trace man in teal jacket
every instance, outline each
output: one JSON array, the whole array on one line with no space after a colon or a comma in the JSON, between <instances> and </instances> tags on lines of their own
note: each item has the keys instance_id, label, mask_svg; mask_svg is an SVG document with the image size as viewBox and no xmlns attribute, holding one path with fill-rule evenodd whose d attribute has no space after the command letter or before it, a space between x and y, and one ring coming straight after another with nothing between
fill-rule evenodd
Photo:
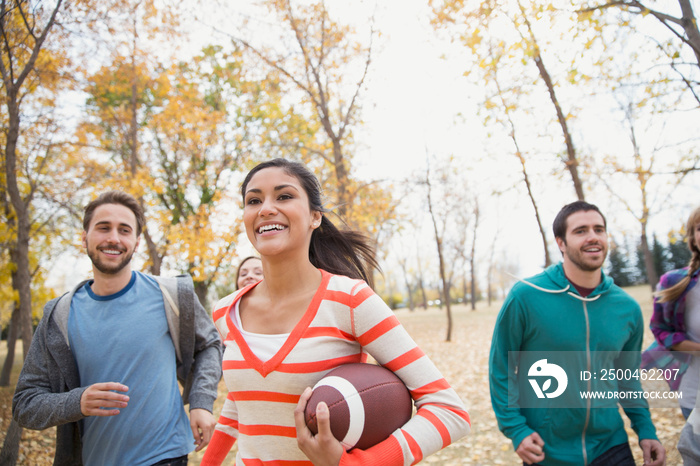
<instances>
[{"instance_id":1,"label":"man in teal jacket","mask_svg":"<svg viewBox=\"0 0 700 466\"><path fill-rule=\"evenodd\" d=\"M564 261L513 287L502 307L495 326L490 355L490 393L499 428L513 442L515 450L525 464L560 465L635 465L618 407L618 401L622 406L640 440L646 466L664 464L665 451L656 436L646 401L642 395L639 373L640 353L644 327L640 306L601 271L608 249L605 218L595 205L578 201L563 207L553 223L554 234ZM580 393L594 391L609 394L610 399L591 400Z\"/></svg>"}]
</instances>

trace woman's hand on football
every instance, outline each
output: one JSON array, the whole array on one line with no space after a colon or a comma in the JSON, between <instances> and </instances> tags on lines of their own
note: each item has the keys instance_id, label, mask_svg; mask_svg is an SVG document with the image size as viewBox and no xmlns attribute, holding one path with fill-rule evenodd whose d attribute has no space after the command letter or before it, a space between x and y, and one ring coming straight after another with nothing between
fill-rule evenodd
<instances>
[{"instance_id":1,"label":"woman's hand on football","mask_svg":"<svg viewBox=\"0 0 700 466\"><path fill-rule=\"evenodd\" d=\"M314 435L307 427L305 419L305 409L312 392L311 388L306 388L302 395L294 412L298 446L315 466L337 466L342 456L344 449L340 442L332 435L330 424L330 416L327 404L322 402L317 405L316 414L318 430L318 434Z\"/></svg>"}]
</instances>

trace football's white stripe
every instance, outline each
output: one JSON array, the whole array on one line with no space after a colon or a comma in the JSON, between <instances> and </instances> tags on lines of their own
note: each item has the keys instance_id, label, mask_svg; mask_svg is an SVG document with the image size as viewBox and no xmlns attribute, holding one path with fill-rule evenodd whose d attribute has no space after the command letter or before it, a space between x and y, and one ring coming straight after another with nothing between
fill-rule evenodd
<instances>
[{"instance_id":1,"label":"football's white stripe","mask_svg":"<svg viewBox=\"0 0 700 466\"><path fill-rule=\"evenodd\" d=\"M349 411L349 426L347 434L341 443L347 450L355 446L363 433L365 421L365 412L363 403L361 397L353 385L345 379L334 376L329 376L320 380L313 388L315 389L320 386L328 386L337 390L342 394L346 401Z\"/></svg>"}]
</instances>

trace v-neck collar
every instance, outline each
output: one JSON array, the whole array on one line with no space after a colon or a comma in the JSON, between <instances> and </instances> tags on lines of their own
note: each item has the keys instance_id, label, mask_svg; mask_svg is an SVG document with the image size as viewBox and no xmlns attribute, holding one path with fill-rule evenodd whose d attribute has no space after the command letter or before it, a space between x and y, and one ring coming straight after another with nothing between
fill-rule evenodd
<instances>
[{"instance_id":1,"label":"v-neck collar","mask_svg":"<svg viewBox=\"0 0 700 466\"><path fill-rule=\"evenodd\" d=\"M311 301L306 311L290 333L285 342L273 357L265 361L260 360L249 347L242 334L230 317L230 313L238 301L248 292L257 285L257 283L249 286L236 296L232 303L226 308L225 313L226 324L229 332L227 338L235 341L239 348L243 357L247 363L264 377L278 369L288 355L297 344L316 315L330 280L331 274L319 268L322 274L322 280Z\"/></svg>"}]
</instances>

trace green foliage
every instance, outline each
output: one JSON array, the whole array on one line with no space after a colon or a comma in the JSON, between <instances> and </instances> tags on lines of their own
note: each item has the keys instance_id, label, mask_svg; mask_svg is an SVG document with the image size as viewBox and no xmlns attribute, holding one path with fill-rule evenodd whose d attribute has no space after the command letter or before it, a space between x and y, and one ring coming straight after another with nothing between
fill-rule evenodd
<instances>
[{"instance_id":1,"label":"green foliage","mask_svg":"<svg viewBox=\"0 0 700 466\"><path fill-rule=\"evenodd\" d=\"M626 245L629 241L619 243L614 240L610 244L606 273L614 279L615 283L621 287L648 284L647 272L639 240L634 242L636 246L631 250ZM651 252L656 273L659 277L670 270L687 266L690 260L690 252L683 240L682 232L672 231L668 235L668 243L664 244L654 234L651 244Z\"/></svg>"},{"instance_id":2,"label":"green foliage","mask_svg":"<svg viewBox=\"0 0 700 466\"><path fill-rule=\"evenodd\" d=\"M655 235L652 244L652 255L656 272L659 277L663 274L671 270L687 266L690 260L691 255L686 243L673 235L678 233L669 232L669 241L667 245L662 244ZM646 278L646 273L643 277Z\"/></svg>"},{"instance_id":3,"label":"green foliage","mask_svg":"<svg viewBox=\"0 0 700 466\"><path fill-rule=\"evenodd\" d=\"M651 250L654 267L657 276L660 277L663 273L665 268L668 261L668 254L666 249L659 241L656 235L654 234L652 244L652 250Z\"/></svg>"},{"instance_id":4,"label":"green foliage","mask_svg":"<svg viewBox=\"0 0 700 466\"><path fill-rule=\"evenodd\" d=\"M667 249L668 254L667 258L665 271L667 271L684 267L689 264L691 257L691 253L686 242L685 243L683 232L673 231L669 233L669 239Z\"/></svg>"},{"instance_id":5,"label":"green foliage","mask_svg":"<svg viewBox=\"0 0 700 466\"><path fill-rule=\"evenodd\" d=\"M636 284L649 284L649 279L645 263L644 253L640 241L635 250L635 260L638 278ZM653 248L652 250L652 257L653 255Z\"/></svg>"},{"instance_id":6,"label":"green foliage","mask_svg":"<svg viewBox=\"0 0 700 466\"><path fill-rule=\"evenodd\" d=\"M630 264L629 258L626 251L615 242L611 240L608 257L608 268L607 273L619 287L626 287L635 284L635 269Z\"/></svg>"}]
</instances>

